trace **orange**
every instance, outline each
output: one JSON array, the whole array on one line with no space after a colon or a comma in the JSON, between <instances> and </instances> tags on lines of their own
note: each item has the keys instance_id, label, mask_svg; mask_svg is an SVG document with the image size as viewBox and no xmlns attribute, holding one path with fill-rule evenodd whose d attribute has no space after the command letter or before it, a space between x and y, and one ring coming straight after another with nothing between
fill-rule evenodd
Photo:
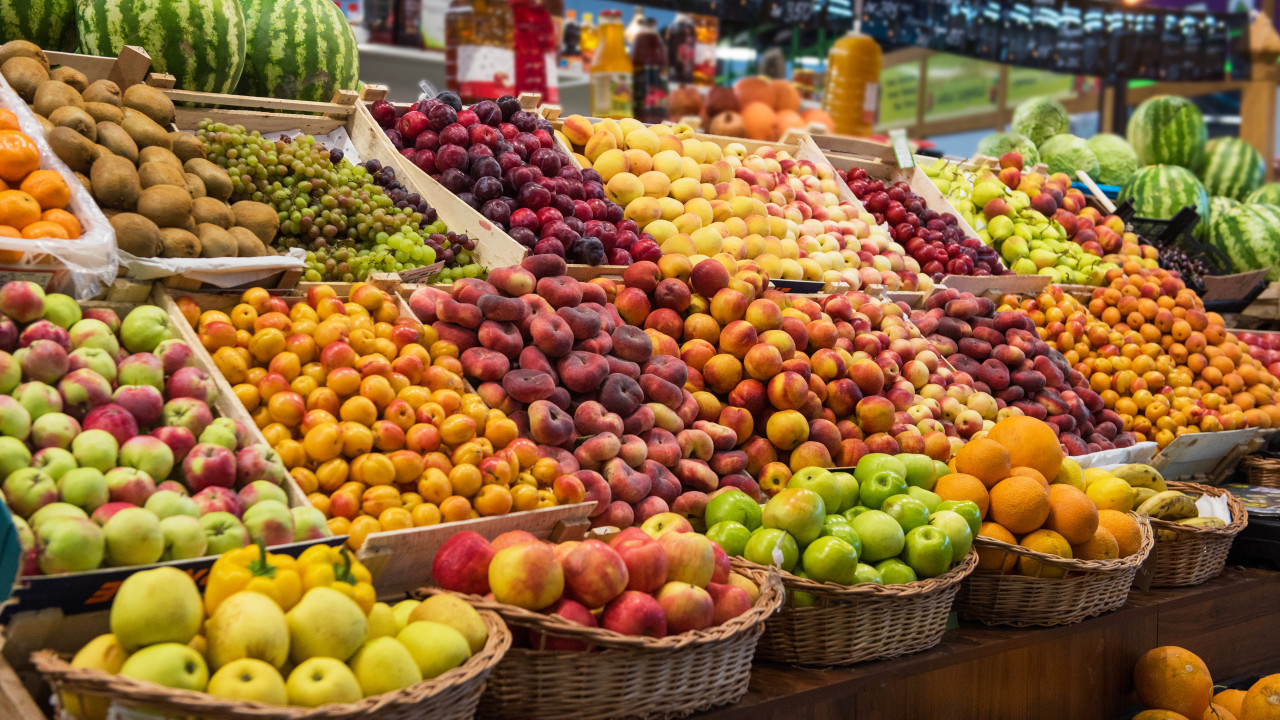
<instances>
[{"instance_id":1,"label":"orange","mask_svg":"<svg viewBox=\"0 0 1280 720\"><path fill-rule=\"evenodd\" d=\"M1133 720L1190 720L1184 716L1176 712L1160 709L1150 709L1144 711L1133 717Z\"/></svg>"},{"instance_id":2,"label":"orange","mask_svg":"<svg viewBox=\"0 0 1280 720\"><path fill-rule=\"evenodd\" d=\"M1203 720L1238 720L1235 714L1218 703L1211 702L1210 706L1205 712L1203 716Z\"/></svg>"},{"instance_id":3,"label":"orange","mask_svg":"<svg viewBox=\"0 0 1280 720\"><path fill-rule=\"evenodd\" d=\"M1098 526L1092 537L1084 543L1072 545L1072 552L1075 558L1086 560L1097 560L1116 559L1119 554L1118 544L1115 537L1107 528Z\"/></svg>"},{"instance_id":4,"label":"orange","mask_svg":"<svg viewBox=\"0 0 1280 720\"><path fill-rule=\"evenodd\" d=\"M1060 468L1063 457L1063 452L1056 435L1047 423L1028 416L1012 416L999 421L991 428L986 437L1002 445L1009 451L1011 465L1031 467L1047 478L1056 476Z\"/></svg>"},{"instance_id":5,"label":"orange","mask_svg":"<svg viewBox=\"0 0 1280 720\"><path fill-rule=\"evenodd\" d=\"M39 168L39 152L34 142L26 135L19 130L0 129L0 178L12 184L20 183L26 176Z\"/></svg>"},{"instance_id":6,"label":"orange","mask_svg":"<svg viewBox=\"0 0 1280 720\"><path fill-rule=\"evenodd\" d=\"M1086 493L1071 485L1056 484L1048 488L1050 512L1042 525L1059 533L1073 546L1085 543L1094 538L1098 523L1098 509Z\"/></svg>"},{"instance_id":7,"label":"orange","mask_svg":"<svg viewBox=\"0 0 1280 720\"><path fill-rule=\"evenodd\" d=\"M1118 544L1119 557L1126 557L1135 553L1140 549L1142 540L1141 531L1136 520L1128 514L1115 510L1106 509L1098 511L1099 526L1105 528L1112 533Z\"/></svg>"},{"instance_id":8,"label":"orange","mask_svg":"<svg viewBox=\"0 0 1280 720\"><path fill-rule=\"evenodd\" d=\"M30 194L17 190L5 190L0 192L0 224L7 225L22 230L27 226L40 220L41 210L39 204Z\"/></svg>"},{"instance_id":9,"label":"orange","mask_svg":"<svg viewBox=\"0 0 1280 720\"><path fill-rule=\"evenodd\" d=\"M5 109L0 109L0 129L11 130L19 130L20 128L18 120L16 116L12 111Z\"/></svg>"},{"instance_id":10,"label":"orange","mask_svg":"<svg viewBox=\"0 0 1280 720\"><path fill-rule=\"evenodd\" d=\"M1002 480L1010 476L1010 453L1000 444L987 438L980 438L969 442L961 447L955 456L957 472L972 475L982 481L985 487L989 489Z\"/></svg>"},{"instance_id":11,"label":"orange","mask_svg":"<svg viewBox=\"0 0 1280 720\"><path fill-rule=\"evenodd\" d=\"M1050 505L1047 492L1035 479L1019 476L1006 478L990 490L990 511L991 519L1007 528L1011 532L1018 535L1029 533L1038 529L1043 525L1050 512Z\"/></svg>"},{"instance_id":12,"label":"orange","mask_svg":"<svg viewBox=\"0 0 1280 720\"><path fill-rule=\"evenodd\" d=\"M9 225L0 225L0 236L5 237L10 237L17 238L22 236L19 230Z\"/></svg>"},{"instance_id":13,"label":"orange","mask_svg":"<svg viewBox=\"0 0 1280 720\"><path fill-rule=\"evenodd\" d=\"M32 195L44 210L65 208L70 201L70 190L67 184L60 174L52 170L35 170L22 180L19 189Z\"/></svg>"},{"instance_id":14,"label":"orange","mask_svg":"<svg viewBox=\"0 0 1280 720\"><path fill-rule=\"evenodd\" d=\"M1246 692L1242 690L1228 689L1219 692L1213 696L1212 703L1222 707L1236 716L1238 720L1242 713L1242 705Z\"/></svg>"},{"instance_id":15,"label":"orange","mask_svg":"<svg viewBox=\"0 0 1280 720\"><path fill-rule=\"evenodd\" d=\"M1020 543L1022 546L1034 551L1065 558L1073 558L1071 547L1061 535L1051 530L1039 529L1023 537ZM1019 557L1018 562L1019 571L1023 576L1042 578L1062 578L1067 571L1063 568L1046 564L1032 558L1024 557Z\"/></svg>"},{"instance_id":16,"label":"orange","mask_svg":"<svg viewBox=\"0 0 1280 720\"><path fill-rule=\"evenodd\" d=\"M952 473L938 479L932 491L937 494L944 500L962 501L966 500L971 501L978 505L982 518L986 517L990 499L986 486L976 477L961 473Z\"/></svg>"},{"instance_id":17,"label":"orange","mask_svg":"<svg viewBox=\"0 0 1280 720\"><path fill-rule=\"evenodd\" d=\"M1274 720L1280 717L1280 674L1273 674L1260 679L1248 690L1241 701L1238 720Z\"/></svg>"},{"instance_id":18,"label":"orange","mask_svg":"<svg viewBox=\"0 0 1280 720\"><path fill-rule=\"evenodd\" d=\"M44 212L42 219L23 228L22 235L26 238L56 238L69 239L79 237L81 228L74 216L61 210L55 209ZM60 213L60 215L49 215L52 213Z\"/></svg>"},{"instance_id":19,"label":"orange","mask_svg":"<svg viewBox=\"0 0 1280 720\"><path fill-rule=\"evenodd\" d=\"M980 572L988 572L1005 573L1013 569L1018 556L999 550L976 546L979 558L976 570ZM987 521L982 523L978 535L982 537L988 537L1012 545L1018 544L1016 538L1005 528L997 523Z\"/></svg>"},{"instance_id":20,"label":"orange","mask_svg":"<svg viewBox=\"0 0 1280 720\"><path fill-rule=\"evenodd\" d=\"M1021 476L1033 478L1042 483L1047 489L1050 483L1039 471L1033 468L1023 466L1011 467L1009 476Z\"/></svg>"},{"instance_id":21,"label":"orange","mask_svg":"<svg viewBox=\"0 0 1280 720\"><path fill-rule=\"evenodd\" d=\"M1208 707L1211 699L1213 683L1208 669L1200 658L1188 650L1175 646L1161 646L1148 651L1137 662L1134 672L1134 685L1141 702L1145 707L1167 709L1189 718L1201 718ZM1246 695L1245 706L1249 702Z\"/></svg>"}]
</instances>

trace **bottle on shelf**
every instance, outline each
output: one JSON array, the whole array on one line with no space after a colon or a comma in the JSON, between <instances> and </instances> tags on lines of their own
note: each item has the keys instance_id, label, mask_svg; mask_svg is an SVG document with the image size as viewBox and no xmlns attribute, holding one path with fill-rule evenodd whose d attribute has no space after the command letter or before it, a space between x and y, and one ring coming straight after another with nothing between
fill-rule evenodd
<instances>
[{"instance_id":1,"label":"bottle on shelf","mask_svg":"<svg viewBox=\"0 0 1280 720\"><path fill-rule=\"evenodd\" d=\"M395 38L395 3L391 0L364 0L363 14L365 27L367 31L370 42L382 44L394 44Z\"/></svg>"},{"instance_id":2,"label":"bottle on shelf","mask_svg":"<svg viewBox=\"0 0 1280 720\"><path fill-rule=\"evenodd\" d=\"M621 14L619 10L606 10L601 13L599 32L599 45L591 67L590 86L591 115L601 118L620 118L633 117L633 66L626 49Z\"/></svg>"},{"instance_id":3,"label":"bottle on shelf","mask_svg":"<svg viewBox=\"0 0 1280 720\"><path fill-rule=\"evenodd\" d=\"M630 49L634 44L635 36L639 33L645 17L642 6L636 4L633 16L625 31L624 35L627 48Z\"/></svg>"},{"instance_id":4,"label":"bottle on shelf","mask_svg":"<svg viewBox=\"0 0 1280 720\"><path fill-rule=\"evenodd\" d=\"M567 10L562 37L560 60L561 67L571 71L579 71L583 69L581 47L581 28L577 20L577 14L575 10Z\"/></svg>"},{"instance_id":5,"label":"bottle on shelf","mask_svg":"<svg viewBox=\"0 0 1280 720\"><path fill-rule=\"evenodd\" d=\"M687 14L677 13L674 19L666 28L666 41L668 60L668 77L670 82L677 85L692 84L694 80L695 55L697 42L697 32L692 19Z\"/></svg>"},{"instance_id":6,"label":"bottle on shelf","mask_svg":"<svg viewBox=\"0 0 1280 720\"><path fill-rule=\"evenodd\" d=\"M878 110L878 80L880 75L882 51L874 39L861 33L858 23L853 29L833 44L828 53L824 100L824 107L834 120L836 133L866 137L872 133Z\"/></svg>"},{"instance_id":7,"label":"bottle on shelf","mask_svg":"<svg viewBox=\"0 0 1280 720\"><path fill-rule=\"evenodd\" d=\"M694 76L694 83L701 85L714 85L716 69L716 62L715 51L718 40L718 20L715 16L701 15L693 15L692 18L695 26L696 36Z\"/></svg>"},{"instance_id":8,"label":"bottle on shelf","mask_svg":"<svg viewBox=\"0 0 1280 720\"><path fill-rule=\"evenodd\" d=\"M596 52L598 48L599 38L596 26L593 22L593 13L584 13L580 34L580 49L584 70L589 70L593 66Z\"/></svg>"},{"instance_id":9,"label":"bottle on shelf","mask_svg":"<svg viewBox=\"0 0 1280 720\"><path fill-rule=\"evenodd\" d=\"M656 27L656 19L647 17L642 20L641 25L632 42L632 49L634 112L636 119L646 123L660 123L667 120L668 108L667 51Z\"/></svg>"},{"instance_id":10,"label":"bottle on shelf","mask_svg":"<svg viewBox=\"0 0 1280 720\"><path fill-rule=\"evenodd\" d=\"M418 22L418 28L421 39L422 47L429 50L446 50L446 36L445 23L440 21L447 16L450 4L449 0L421 0L421 5Z\"/></svg>"},{"instance_id":11,"label":"bottle on shelf","mask_svg":"<svg viewBox=\"0 0 1280 720\"><path fill-rule=\"evenodd\" d=\"M445 17L446 33L446 77L447 87L458 94L464 103L470 103L514 93L513 11L505 0L452 0Z\"/></svg>"},{"instance_id":12,"label":"bottle on shelf","mask_svg":"<svg viewBox=\"0 0 1280 720\"><path fill-rule=\"evenodd\" d=\"M514 23L515 86L517 93L538 93L546 103L559 103L557 76L557 37L551 15L542 0L511 0Z\"/></svg>"}]
</instances>

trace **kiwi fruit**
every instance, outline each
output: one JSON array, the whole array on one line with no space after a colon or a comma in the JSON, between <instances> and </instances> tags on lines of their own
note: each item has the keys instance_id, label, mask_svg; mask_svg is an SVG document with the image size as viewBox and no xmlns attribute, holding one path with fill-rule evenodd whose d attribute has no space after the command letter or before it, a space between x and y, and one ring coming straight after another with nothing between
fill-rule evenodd
<instances>
[{"instance_id":1,"label":"kiwi fruit","mask_svg":"<svg viewBox=\"0 0 1280 720\"><path fill-rule=\"evenodd\" d=\"M181 131L174 131L170 133L172 145L172 150L176 157L183 163L194 158L206 158L202 142L194 134Z\"/></svg>"},{"instance_id":2,"label":"kiwi fruit","mask_svg":"<svg viewBox=\"0 0 1280 720\"><path fill-rule=\"evenodd\" d=\"M47 117L55 110L64 106L71 105L83 108L84 102L79 92L70 86L60 81L54 80L47 80L38 84L34 94L33 107L37 114Z\"/></svg>"},{"instance_id":3,"label":"kiwi fruit","mask_svg":"<svg viewBox=\"0 0 1280 720\"><path fill-rule=\"evenodd\" d=\"M183 173L183 165L171 151L161 147L153 146L142 148L139 154L138 165L151 162L157 162L166 164Z\"/></svg>"},{"instance_id":4,"label":"kiwi fruit","mask_svg":"<svg viewBox=\"0 0 1280 720\"><path fill-rule=\"evenodd\" d=\"M122 126L134 140L140 148L155 146L170 149L171 141L167 130L142 113L130 109L125 111Z\"/></svg>"},{"instance_id":5,"label":"kiwi fruit","mask_svg":"<svg viewBox=\"0 0 1280 720\"><path fill-rule=\"evenodd\" d=\"M144 189L157 185L171 185L186 190L186 182L182 173L166 163L160 162L148 162L139 166L138 171L140 183Z\"/></svg>"},{"instance_id":6,"label":"kiwi fruit","mask_svg":"<svg viewBox=\"0 0 1280 720\"><path fill-rule=\"evenodd\" d=\"M4 63L0 68L0 73L15 91L25 102L29 103L33 101L37 87L42 83L50 79L48 70L36 60L29 57L14 57Z\"/></svg>"},{"instance_id":7,"label":"kiwi fruit","mask_svg":"<svg viewBox=\"0 0 1280 720\"><path fill-rule=\"evenodd\" d=\"M167 127L175 120L175 108L173 102L161 91L143 84L136 84L125 89L122 98L122 103L124 107L135 109L159 124Z\"/></svg>"},{"instance_id":8,"label":"kiwi fruit","mask_svg":"<svg viewBox=\"0 0 1280 720\"><path fill-rule=\"evenodd\" d=\"M132 211L138 203L142 190L136 168L128 159L114 155L109 155L94 162L90 175L95 197L101 206Z\"/></svg>"},{"instance_id":9,"label":"kiwi fruit","mask_svg":"<svg viewBox=\"0 0 1280 720\"><path fill-rule=\"evenodd\" d=\"M229 200L233 189L231 180L226 170L202 157L187 160L184 164L185 171L199 176L204 183L207 196L224 201Z\"/></svg>"},{"instance_id":10,"label":"kiwi fruit","mask_svg":"<svg viewBox=\"0 0 1280 720\"><path fill-rule=\"evenodd\" d=\"M83 98L86 103L95 102L110 104L118 108L122 107L121 90L117 84L109 80L102 79L93 82L82 93Z\"/></svg>"},{"instance_id":11,"label":"kiwi fruit","mask_svg":"<svg viewBox=\"0 0 1280 720\"><path fill-rule=\"evenodd\" d=\"M181 227L198 236L197 228L197 224L192 217L188 216L184 222Z\"/></svg>"},{"instance_id":12,"label":"kiwi fruit","mask_svg":"<svg viewBox=\"0 0 1280 720\"><path fill-rule=\"evenodd\" d=\"M39 46L26 40L12 40L0 46L0 67L11 58L18 57L26 57L34 59L40 63L47 72L50 66L47 56Z\"/></svg>"},{"instance_id":13,"label":"kiwi fruit","mask_svg":"<svg viewBox=\"0 0 1280 720\"><path fill-rule=\"evenodd\" d=\"M88 173L98 157L98 150L95 143L69 127L54 126L48 132L46 137L54 153L74 171L84 173Z\"/></svg>"},{"instance_id":14,"label":"kiwi fruit","mask_svg":"<svg viewBox=\"0 0 1280 720\"><path fill-rule=\"evenodd\" d=\"M188 191L193 199L205 198L207 195L206 189L203 182L200 177L190 173L184 173L184 177Z\"/></svg>"},{"instance_id":15,"label":"kiwi fruit","mask_svg":"<svg viewBox=\"0 0 1280 720\"><path fill-rule=\"evenodd\" d=\"M88 83L88 79L83 73L76 69L68 66L60 66L49 71L49 78L63 82L79 92L83 93L87 89Z\"/></svg>"},{"instance_id":16,"label":"kiwi fruit","mask_svg":"<svg viewBox=\"0 0 1280 720\"><path fill-rule=\"evenodd\" d=\"M119 107L107 103L91 102L86 102L84 108L85 112L97 122L112 122L118 126L123 120L123 114Z\"/></svg>"},{"instance_id":17,"label":"kiwi fruit","mask_svg":"<svg viewBox=\"0 0 1280 720\"><path fill-rule=\"evenodd\" d=\"M266 247L275 237L279 228L279 216L276 210L271 206L263 203L252 201L240 201L230 206L236 217L236 224L252 231L262 242Z\"/></svg>"},{"instance_id":18,"label":"kiwi fruit","mask_svg":"<svg viewBox=\"0 0 1280 720\"><path fill-rule=\"evenodd\" d=\"M201 243L199 238L191 232L185 229L173 227L167 227L160 230L161 249L160 256L168 258L195 258L201 256Z\"/></svg>"},{"instance_id":19,"label":"kiwi fruit","mask_svg":"<svg viewBox=\"0 0 1280 720\"><path fill-rule=\"evenodd\" d=\"M193 203L189 194L184 187L176 187L172 185L155 185L142 191L137 202L137 212L150 219L162 228L185 226L190 219Z\"/></svg>"},{"instance_id":20,"label":"kiwi fruit","mask_svg":"<svg viewBox=\"0 0 1280 720\"><path fill-rule=\"evenodd\" d=\"M136 165L139 157L139 150L131 137L115 122L99 122L97 126L98 142L109 149L113 154L124 157Z\"/></svg>"},{"instance_id":21,"label":"kiwi fruit","mask_svg":"<svg viewBox=\"0 0 1280 720\"><path fill-rule=\"evenodd\" d=\"M209 197L199 197L194 199L192 215L197 223L206 224L213 224L225 229L234 225L236 218L234 213L226 203Z\"/></svg>"},{"instance_id":22,"label":"kiwi fruit","mask_svg":"<svg viewBox=\"0 0 1280 720\"><path fill-rule=\"evenodd\" d=\"M269 254L267 248L258 237L252 231L240 226L233 226L226 231L237 241L237 257L261 257Z\"/></svg>"},{"instance_id":23,"label":"kiwi fruit","mask_svg":"<svg viewBox=\"0 0 1280 720\"><path fill-rule=\"evenodd\" d=\"M92 141L97 143L97 135L96 122L83 108L69 105L57 109L47 118L56 126L69 127Z\"/></svg>"},{"instance_id":24,"label":"kiwi fruit","mask_svg":"<svg viewBox=\"0 0 1280 720\"><path fill-rule=\"evenodd\" d=\"M210 223L199 223L197 227L197 235L201 244L201 257L208 258L215 258L236 257L238 253L238 247L236 239L220 226Z\"/></svg>"},{"instance_id":25,"label":"kiwi fruit","mask_svg":"<svg viewBox=\"0 0 1280 720\"><path fill-rule=\"evenodd\" d=\"M92 186L90 178L82 173L78 172L73 172L74 175L84 188L84 189L92 194Z\"/></svg>"},{"instance_id":26,"label":"kiwi fruit","mask_svg":"<svg viewBox=\"0 0 1280 720\"><path fill-rule=\"evenodd\" d=\"M119 249L137 257L148 258L155 257L161 249L161 240L160 229L149 219L132 212L119 212L110 218L110 222L115 232Z\"/></svg>"}]
</instances>

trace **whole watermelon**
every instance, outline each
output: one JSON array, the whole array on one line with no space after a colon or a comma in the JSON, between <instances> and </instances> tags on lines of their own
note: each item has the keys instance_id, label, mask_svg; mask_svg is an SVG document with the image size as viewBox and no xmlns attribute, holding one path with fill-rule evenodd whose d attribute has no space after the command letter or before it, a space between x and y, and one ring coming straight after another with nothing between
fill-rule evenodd
<instances>
[{"instance_id":1,"label":"whole watermelon","mask_svg":"<svg viewBox=\"0 0 1280 720\"><path fill-rule=\"evenodd\" d=\"M1120 192L1116 202L1132 199L1137 217L1157 219L1170 219L1185 206L1194 206L1202 219L1208 215L1208 197L1204 187L1191 171L1178 166L1168 165L1151 165L1138 170Z\"/></svg>"},{"instance_id":2,"label":"whole watermelon","mask_svg":"<svg viewBox=\"0 0 1280 720\"><path fill-rule=\"evenodd\" d=\"M1245 141L1234 137L1225 137L1212 140L1206 146L1204 165L1199 173L1209 194L1242 200L1263 184L1265 177L1265 164L1260 153Z\"/></svg>"},{"instance_id":3,"label":"whole watermelon","mask_svg":"<svg viewBox=\"0 0 1280 720\"><path fill-rule=\"evenodd\" d=\"M79 53L116 57L123 45L140 45L151 55L153 70L168 73L175 77L177 88L194 91L228 93L237 85L244 64L245 46L245 25L238 0L77 0L77 26L80 38Z\"/></svg>"},{"instance_id":4,"label":"whole watermelon","mask_svg":"<svg viewBox=\"0 0 1280 720\"><path fill-rule=\"evenodd\" d=\"M75 0L0 0L0 44L17 39L27 40L48 51L75 51L76 44Z\"/></svg>"},{"instance_id":5,"label":"whole watermelon","mask_svg":"<svg viewBox=\"0 0 1280 720\"><path fill-rule=\"evenodd\" d=\"M1143 102L1133 111L1127 126L1127 139L1144 165L1162 164L1179 166L1190 169L1198 168L1202 161L1206 142L1207 132L1203 117L1196 106L1184 98L1172 96L1155 96Z\"/></svg>"},{"instance_id":6,"label":"whole watermelon","mask_svg":"<svg viewBox=\"0 0 1280 720\"><path fill-rule=\"evenodd\" d=\"M338 89L355 89L359 74L359 57L353 31L339 7L329 0L242 0L248 40L244 71L236 88L236 94L328 102Z\"/></svg>"},{"instance_id":7,"label":"whole watermelon","mask_svg":"<svg viewBox=\"0 0 1280 720\"><path fill-rule=\"evenodd\" d=\"M1267 279L1274 281L1280 279L1280 222L1280 208L1274 205L1245 203L1229 210L1215 221L1212 231L1213 242L1230 258L1236 273L1252 270L1268 269Z\"/></svg>"},{"instance_id":8,"label":"whole watermelon","mask_svg":"<svg viewBox=\"0 0 1280 720\"><path fill-rule=\"evenodd\" d=\"M1249 203L1280 205L1280 183L1272 182L1263 185L1251 193L1245 198L1244 202Z\"/></svg>"},{"instance_id":9,"label":"whole watermelon","mask_svg":"<svg viewBox=\"0 0 1280 720\"><path fill-rule=\"evenodd\" d=\"M1216 220L1224 215L1227 211L1240 205L1239 201L1233 198L1218 196L1210 196L1208 203L1208 216L1201 219L1194 229L1194 236L1203 242L1217 244L1213 235L1213 228Z\"/></svg>"}]
</instances>

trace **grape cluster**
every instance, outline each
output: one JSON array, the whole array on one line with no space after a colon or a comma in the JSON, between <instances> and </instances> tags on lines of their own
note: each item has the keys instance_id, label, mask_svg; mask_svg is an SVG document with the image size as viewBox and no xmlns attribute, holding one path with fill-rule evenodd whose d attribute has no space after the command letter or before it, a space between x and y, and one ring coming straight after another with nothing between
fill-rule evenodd
<instances>
[{"instance_id":1,"label":"grape cluster","mask_svg":"<svg viewBox=\"0 0 1280 720\"><path fill-rule=\"evenodd\" d=\"M1163 268L1178 273L1186 285L1202 296L1205 291L1202 276L1215 274L1204 258L1196 256L1190 256L1180 248L1173 246L1159 247L1158 264Z\"/></svg>"}]
</instances>

